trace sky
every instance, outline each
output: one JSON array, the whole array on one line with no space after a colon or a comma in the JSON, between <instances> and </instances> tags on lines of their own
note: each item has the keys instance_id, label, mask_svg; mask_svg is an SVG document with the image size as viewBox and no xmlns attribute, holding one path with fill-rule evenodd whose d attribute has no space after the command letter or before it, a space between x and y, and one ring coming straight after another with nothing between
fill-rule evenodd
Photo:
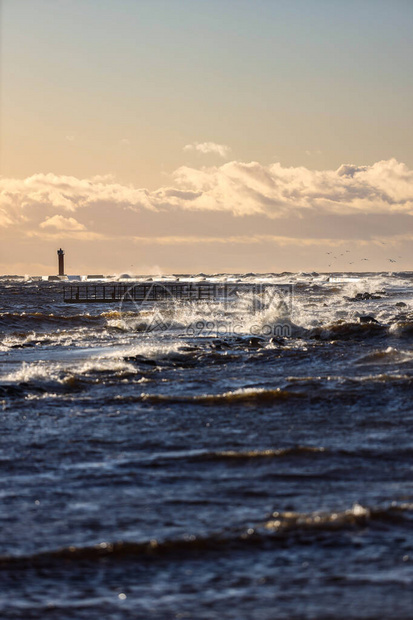
<instances>
[{"instance_id":1,"label":"sky","mask_svg":"<svg viewBox=\"0 0 413 620\"><path fill-rule=\"evenodd\" d=\"M56 272L56 249L65 248L67 273L179 273L317 271L413 269L413 4L412 0L86 0L0 0L0 274L45 275Z\"/></svg>"}]
</instances>

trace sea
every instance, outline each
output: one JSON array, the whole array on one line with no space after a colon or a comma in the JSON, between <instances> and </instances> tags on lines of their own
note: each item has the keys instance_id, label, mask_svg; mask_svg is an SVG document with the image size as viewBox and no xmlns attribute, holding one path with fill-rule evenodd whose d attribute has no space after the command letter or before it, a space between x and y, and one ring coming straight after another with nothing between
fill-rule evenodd
<instances>
[{"instance_id":1,"label":"sea","mask_svg":"<svg viewBox=\"0 0 413 620\"><path fill-rule=\"evenodd\" d=\"M230 619L235 620L411 619L413 615L413 272L320 275L316 273L179 275L180 282L225 282L235 288L232 296L206 300L168 299L155 302L63 303L65 283L2 277L0 285L0 618L28 620ZM127 284L151 283L151 278L137 278ZM156 278L160 285L174 278Z\"/></svg>"}]
</instances>

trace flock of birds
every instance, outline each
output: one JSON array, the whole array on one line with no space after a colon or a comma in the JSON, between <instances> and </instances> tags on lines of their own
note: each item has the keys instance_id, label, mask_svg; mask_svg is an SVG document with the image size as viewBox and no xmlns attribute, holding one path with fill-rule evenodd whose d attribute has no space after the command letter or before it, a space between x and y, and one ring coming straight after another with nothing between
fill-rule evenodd
<instances>
[{"instance_id":1,"label":"flock of birds","mask_svg":"<svg viewBox=\"0 0 413 620\"><path fill-rule=\"evenodd\" d=\"M327 255L331 256L332 259L337 260L341 257L345 256L346 254L350 254L350 250L345 250L345 252L341 253L336 256L332 255L333 253L332 251L326 252L326 256ZM391 263L397 263L397 260L393 258L387 258L387 260ZM369 261L370 259L365 257L364 258L358 259L357 263L358 262ZM346 264L350 265L353 265L355 261L350 261ZM332 262L328 264L328 267L332 267L333 263ZM381 241L382 245L386 245L383 241L382 243ZM403 257L399 256L397 257L400 259Z\"/></svg>"}]
</instances>

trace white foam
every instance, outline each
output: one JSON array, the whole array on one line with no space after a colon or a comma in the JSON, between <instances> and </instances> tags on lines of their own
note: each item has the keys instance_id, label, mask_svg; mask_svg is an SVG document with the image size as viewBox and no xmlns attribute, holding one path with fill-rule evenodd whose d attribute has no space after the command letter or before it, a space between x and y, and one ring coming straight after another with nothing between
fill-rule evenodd
<instances>
[{"instance_id":1,"label":"white foam","mask_svg":"<svg viewBox=\"0 0 413 620\"><path fill-rule=\"evenodd\" d=\"M0 378L3 382L18 383L43 383L47 384L54 383L62 384L74 377L88 374L96 372L113 372L118 375L127 374L136 374L137 370L132 364L127 362L121 357L113 355L105 355L91 358L86 361L83 360L79 363L68 363L64 364L60 363L40 361L31 363L23 362L18 369L1 377Z\"/></svg>"},{"instance_id":2,"label":"white foam","mask_svg":"<svg viewBox=\"0 0 413 620\"><path fill-rule=\"evenodd\" d=\"M71 370L80 375L88 374L94 372L106 372L110 371L118 374L136 374L137 372L136 368L131 364L118 357L112 356L105 356L103 357L93 358L79 366L72 367Z\"/></svg>"},{"instance_id":3,"label":"white foam","mask_svg":"<svg viewBox=\"0 0 413 620\"><path fill-rule=\"evenodd\" d=\"M33 381L49 382L52 381L62 382L57 371L61 369L58 365L54 366L41 361L40 362L30 363L23 362L19 369L2 377L2 380L15 383L25 383Z\"/></svg>"}]
</instances>

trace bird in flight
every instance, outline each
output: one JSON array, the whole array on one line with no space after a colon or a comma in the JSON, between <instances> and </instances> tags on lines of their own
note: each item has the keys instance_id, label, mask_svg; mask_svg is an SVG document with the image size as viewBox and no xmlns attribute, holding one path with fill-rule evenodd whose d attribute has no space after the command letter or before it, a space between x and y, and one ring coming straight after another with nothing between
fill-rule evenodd
<instances>
[{"instance_id":1,"label":"bird in flight","mask_svg":"<svg viewBox=\"0 0 413 620\"><path fill-rule=\"evenodd\" d=\"M389 259L388 258L389 262L393 263L397 262L397 261L393 259Z\"/></svg>"}]
</instances>

